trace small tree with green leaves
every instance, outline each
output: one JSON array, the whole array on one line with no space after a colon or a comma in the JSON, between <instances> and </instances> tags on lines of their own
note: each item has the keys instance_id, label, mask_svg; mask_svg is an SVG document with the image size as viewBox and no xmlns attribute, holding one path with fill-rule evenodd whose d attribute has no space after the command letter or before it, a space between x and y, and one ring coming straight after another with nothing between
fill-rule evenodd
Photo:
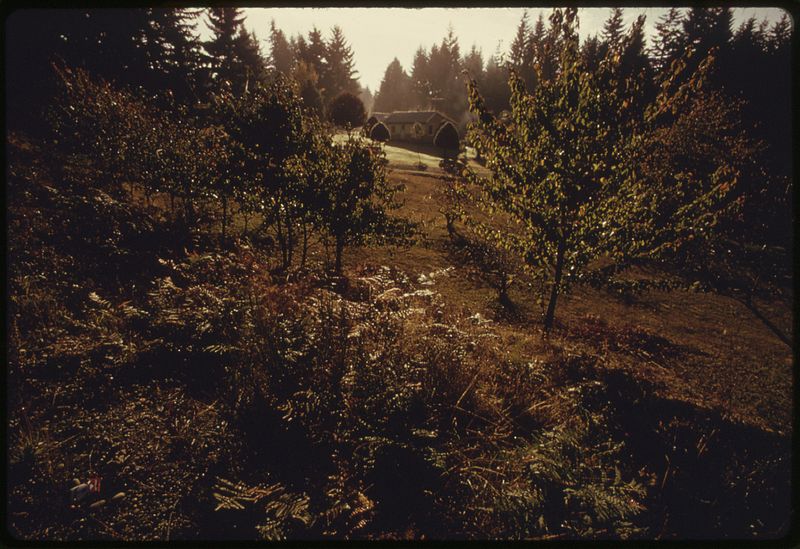
<instances>
[{"instance_id":1,"label":"small tree with green leaves","mask_svg":"<svg viewBox=\"0 0 800 549\"><path fill-rule=\"evenodd\" d=\"M301 101L294 93L287 77L278 75L269 85L258 88L247 94L239 95L223 92L214 96L215 114L217 120L245 150L239 164L244 192L258 197L257 201L250 199L242 204L256 209L265 216L266 226L273 230L281 252L281 268L285 270L291 267L300 235L307 235L307 225L310 221L310 202L305 198L307 178L297 176L295 158L317 147L316 142L323 138L315 118L304 116Z\"/></svg>"},{"instance_id":2,"label":"small tree with green leaves","mask_svg":"<svg viewBox=\"0 0 800 549\"><path fill-rule=\"evenodd\" d=\"M188 227L194 227L198 220L198 206L210 199L220 199L224 208L234 183L232 160L234 149L229 135L220 126L212 125L205 126L187 116L185 109L179 109L177 114L160 109L152 101L115 88L104 81L93 79L85 70L55 67L63 88L51 111L54 141L60 151L66 155L65 166L85 166L78 175L91 185L101 187L107 192L119 196L124 192L123 184L129 185L131 194L137 185L147 198L158 192L169 193L172 205L177 197L183 205L183 219Z\"/></svg>"},{"instance_id":3,"label":"small tree with green leaves","mask_svg":"<svg viewBox=\"0 0 800 549\"><path fill-rule=\"evenodd\" d=\"M400 241L410 233L410 224L402 219L390 217L389 211L397 208L401 205L394 199L403 186L390 183L387 178L385 155L381 152L377 152L355 136L351 136L343 143L326 143L312 156L307 156L304 163L309 180L315 182L317 193L315 202L318 226L332 239L335 250L334 272L341 276L343 255L346 246L362 243L369 238L392 241ZM297 169L302 169L298 163Z\"/></svg>"},{"instance_id":4,"label":"small tree with green leaves","mask_svg":"<svg viewBox=\"0 0 800 549\"><path fill-rule=\"evenodd\" d=\"M682 243L702 234L707 239L735 184L735 176L721 158L713 180L705 180L688 171L683 194L666 193L667 180L641 173L639 149L653 137L660 121L651 111L645 119L631 115L633 99L639 92L636 79L627 79L624 86L616 85L621 68L619 54L612 51L595 71L583 66L578 45L576 8L554 10L550 21L560 47L559 65L554 79L542 79L532 94L527 93L520 77L512 71L509 84L512 91L510 122L502 123L489 112L474 81L468 84L471 109L478 119L472 129L476 149L486 158L491 175L484 178L465 166L461 169L468 185L463 190L486 215L468 219L476 233L519 255L529 272L548 286L544 319L545 333L552 329L558 297L596 258L605 257L619 263ZM665 88L657 100L657 113L664 109L685 110L686 102L707 77L708 61L693 75L690 87L676 91ZM498 230L493 215L510 224L515 230Z\"/></svg>"}]
</instances>

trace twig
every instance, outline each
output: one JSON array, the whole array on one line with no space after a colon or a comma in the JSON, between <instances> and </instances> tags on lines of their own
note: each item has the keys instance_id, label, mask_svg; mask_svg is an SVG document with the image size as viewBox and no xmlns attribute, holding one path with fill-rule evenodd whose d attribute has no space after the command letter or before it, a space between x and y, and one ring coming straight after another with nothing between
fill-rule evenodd
<instances>
[{"instance_id":1,"label":"twig","mask_svg":"<svg viewBox=\"0 0 800 549\"><path fill-rule=\"evenodd\" d=\"M480 373L480 371L478 371L466 388L459 398L458 399L454 406L455 408L459 408L460 403L467 393L472 387L477 380L478 377Z\"/></svg>"},{"instance_id":2,"label":"twig","mask_svg":"<svg viewBox=\"0 0 800 549\"><path fill-rule=\"evenodd\" d=\"M174 512L174 508L170 513L168 520L167 526L166 541L169 541L171 529L171 523Z\"/></svg>"},{"instance_id":3,"label":"twig","mask_svg":"<svg viewBox=\"0 0 800 549\"><path fill-rule=\"evenodd\" d=\"M123 539L123 536L115 531L112 527L107 524L96 517L89 515L94 520L110 533L114 537L117 539Z\"/></svg>"}]
</instances>

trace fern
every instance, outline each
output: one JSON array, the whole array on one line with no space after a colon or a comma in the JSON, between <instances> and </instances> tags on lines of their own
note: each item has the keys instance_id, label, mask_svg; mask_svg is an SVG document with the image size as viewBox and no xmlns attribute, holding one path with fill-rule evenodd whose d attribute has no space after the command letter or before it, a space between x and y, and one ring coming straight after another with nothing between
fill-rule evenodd
<instances>
[{"instance_id":1,"label":"fern","mask_svg":"<svg viewBox=\"0 0 800 549\"><path fill-rule=\"evenodd\" d=\"M214 510L231 509L241 510L245 508L244 503L256 503L264 498L283 494L284 490L283 486L278 483L267 486L255 486L251 487L241 482L233 482L224 478L218 477L212 493L217 503Z\"/></svg>"}]
</instances>

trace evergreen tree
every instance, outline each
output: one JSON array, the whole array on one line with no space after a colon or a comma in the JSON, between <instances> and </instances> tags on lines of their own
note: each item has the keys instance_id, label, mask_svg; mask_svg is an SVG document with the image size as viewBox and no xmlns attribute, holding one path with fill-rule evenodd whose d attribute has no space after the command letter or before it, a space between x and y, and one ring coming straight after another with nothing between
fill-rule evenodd
<instances>
[{"instance_id":1,"label":"evergreen tree","mask_svg":"<svg viewBox=\"0 0 800 549\"><path fill-rule=\"evenodd\" d=\"M510 90L507 83L507 71L503 65L503 60L500 51L500 42L494 55L490 57L487 63L484 79L484 85L481 91L484 98L486 106L489 110L497 115L502 111L508 109L509 105Z\"/></svg>"},{"instance_id":2,"label":"evergreen tree","mask_svg":"<svg viewBox=\"0 0 800 549\"><path fill-rule=\"evenodd\" d=\"M368 85L366 87L362 89L358 96L364 106L365 112L370 112L373 110L374 100L374 96Z\"/></svg>"},{"instance_id":3,"label":"evergreen tree","mask_svg":"<svg viewBox=\"0 0 800 549\"><path fill-rule=\"evenodd\" d=\"M151 11L152 23L157 26L161 37L162 55L162 66L165 80L164 87L171 89L179 101L183 102L199 99L198 94L199 90L202 86L200 79L201 54L199 40L196 35L196 20L198 12L194 10L171 8L156 8Z\"/></svg>"},{"instance_id":4,"label":"evergreen tree","mask_svg":"<svg viewBox=\"0 0 800 549\"><path fill-rule=\"evenodd\" d=\"M238 58L237 37L241 30L244 19L241 9L233 7L217 7L207 9L207 26L212 32L212 37L203 44L208 56L208 61L211 71L211 79L218 86L224 82L228 82L232 86L239 84L241 76L241 64Z\"/></svg>"},{"instance_id":5,"label":"evergreen tree","mask_svg":"<svg viewBox=\"0 0 800 549\"><path fill-rule=\"evenodd\" d=\"M581 59L583 64L590 70L597 70L602 59L600 53L600 41L596 34L584 41L581 47Z\"/></svg>"},{"instance_id":6,"label":"evergreen tree","mask_svg":"<svg viewBox=\"0 0 800 549\"><path fill-rule=\"evenodd\" d=\"M645 44L644 27L646 16L641 14L632 24L628 32L622 39L619 45L620 54L619 69L617 75L617 91L620 96L627 98L628 106L627 115L636 118L640 118L645 107L655 98L656 92L650 61L645 52Z\"/></svg>"},{"instance_id":7,"label":"evergreen tree","mask_svg":"<svg viewBox=\"0 0 800 549\"><path fill-rule=\"evenodd\" d=\"M766 39L767 50L772 53L777 54L782 54L787 51L791 43L792 25L786 12L784 12L779 20L773 24Z\"/></svg>"},{"instance_id":8,"label":"evergreen tree","mask_svg":"<svg viewBox=\"0 0 800 549\"><path fill-rule=\"evenodd\" d=\"M542 52L547 34L546 26L544 20L544 16L542 12L540 12L536 22L531 33L530 40L532 50L534 58L534 63L541 58Z\"/></svg>"},{"instance_id":9,"label":"evergreen tree","mask_svg":"<svg viewBox=\"0 0 800 549\"><path fill-rule=\"evenodd\" d=\"M467 100L465 83L462 79L462 70L460 48L454 29L450 26L447 34L443 39L439 49L439 57L437 63L439 67L435 69L431 62L431 78L434 88L439 90L438 95L441 99L441 103L435 106L456 120L460 120L467 109Z\"/></svg>"},{"instance_id":10,"label":"evergreen tree","mask_svg":"<svg viewBox=\"0 0 800 549\"><path fill-rule=\"evenodd\" d=\"M302 59L298 59L295 64L292 73L297 92L301 99L306 110L315 114L320 118L324 112L322 95L318 87L319 77L313 65Z\"/></svg>"},{"instance_id":11,"label":"evergreen tree","mask_svg":"<svg viewBox=\"0 0 800 549\"><path fill-rule=\"evenodd\" d=\"M712 49L717 50L717 58L714 67L714 72L711 76L711 82L715 87L720 88L729 85L728 78L736 69L735 64L731 61L729 44L732 40L732 8L715 7L711 8L693 7L689 11L683 23L686 44L694 49L694 55L687 61L690 71L695 70Z\"/></svg>"},{"instance_id":12,"label":"evergreen tree","mask_svg":"<svg viewBox=\"0 0 800 549\"><path fill-rule=\"evenodd\" d=\"M685 48L686 38L682 31L682 16L680 11L672 6L667 13L661 16L655 26L655 36L653 40L653 45L648 52L652 60L653 66L657 74L665 74L672 62L679 58Z\"/></svg>"},{"instance_id":13,"label":"evergreen tree","mask_svg":"<svg viewBox=\"0 0 800 549\"><path fill-rule=\"evenodd\" d=\"M528 23L528 13L526 9L518 25L516 34L511 44L509 52L509 63L517 72L523 80L528 89L533 89L536 82L536 78L533 63L534 56L533 45L533 33Z\"/></svg>"},{"instance_id":14,"label":"evergreen tree","mask_svg":"<svg viewBox=\"0 0 800 549\"><path fill-rule=\"evenodd\" d=\"M554 11L549 18L549 24L540 41L536 58L537 78L539 82L554 79L558 73L559 68L558 57L558 51L560 51L562 38L560 34L558 15L561 12ZM540 17L543 30L544 26L543 17ZM537 28L534 32L538 32L539 23L537 20Z\"/></svg>"},{"instance_id":15,"label":"evergreen tree","mask_svg":"<svg viewBox=\"0 0 800 549\"><path fill-rule=\"evenodd\" d=\"M380 112L391 112L401 110L407 110L410 104L411 80L396 57L388 66L375 97L374 106L374 110Z\"/></svg>"},{"instance_id":16,"label":"evergreen tree","mask_svg":"<svg viewBox=\"0 0 800 549\"><path fill-rule=\"evenodd\" d=\"M331 39L325 45L325 56L326 64L323 72L320 76L326 104L341 93L346 92L356 94L361 90L356 78L357 72L354 67L352 48L348 45L340 26L333 26Z\"/></svg>"},{"instance_id":17,"label":"evergreen tree","mask_svg":"<svg viewBox=\"0 0 800 549\"><path fill-rule=\"evenodd\" d=\"M269 64L270 68L286 75L290 75L294 62L294 56L288 40L282 30L277 27L273 18L270 27L270 51Z\"/></svg>"},{"instance_id":18,"label":"evergreen tree","mask_svg":"<svg viewBox=\"0 0 800 549\"><path fill-rule=\"evenodd\" d=\"M484 63L481 50L479 49L473 44L468 54L464 58L462 62L463 68L467 71L471 78L477 82L480 87L484 81Z\"/></svg>"},{"instance_id":19,"label":"evergreen tree","mask_svg":"<svg viewBox=\"0 0 800 549\"><path fill-rule=\"evenodd\" d=\"M158 54L159 45L152 28L150 10L142 9L90 9L76 12L73 18L64 13L71 10L59 10L57 17L64 17L65 21L74 24L74 28L70 29L63 28L61 36L67 43L65 48L57 50L58 56L71 65L82 66L92 73L112 82L121 87L154 89L154 82L158 80L153 71Z\"/></svg>"},{"instance_id":20,"label":"evergreen tree","mask_svg":"<svg viewBox=\"0 0 800 549\"><path fill-rule=\"evenodd\" d=\"M325 73L326 67L326 46L321 32L314 26L308 35L306 54L306 62L310 63L313 67L317 75L321 75Z\"/></svg>"},{"instance_id":21,"label":"evergreen tree","mask_svg":"<svg viewBox=\"0 0 800 549\"><path fill-rule=\"evenodd\" d=\"M614 49L619 46L624 34L623 13L623 9L615 6L612 10L610 17L605 21L601 35L603 42L603 53Z\"/></svg>"},{"instance_id":22,"label":"evergreen tree","mask_svg":"<svg viewBox=\"0 0 800 549\"><path fill-rule=\"evenodd\" d=\"M237 62L238 75L238 80L242 89L246 91L251 89L256 85L263 84L266 79L266 61L262 55L259 43L254 33L248 31L242 27L234 43Z\"/></svg>"},{"instance_id":23,"label":"evergreen tree","mask_svg":"<svg viewBox=\"0 0 800 549\"><path fill-rule=\"evenodd\" d=\"M302 59L306 59L308 55L307 50L308 47L305 39L300 33L299 35L291 37L289 41L290 49L294 58L296 62Z\"/></svg>"},{"instance_id":24,"label":"evergreen tree","mask_svg":"<svg viewBox=\"0 0 800 549\"><path fill-rule=\"evenodd\" d=\"M430 86L428 80L428 54L421 45L416 51L414 56L410 75L412 100L410 104L415 107L423 106L427 104L430 97Z\"/></svg>"},{"instance_id":25,"label":"evergreen tree","mask_svg":"<svg viewBox=\"0 0 800 549\"><path fill-rule=\"evenodd\" d=\"M789 177L792 172L792 130L791 117L785 114L792 110L791 39L791 23L785 12L780 20L773 24L766 36L765 43L768 54L768 64L769 78L760 82L768 82L771 98L766 100L763 105L765 137L773 148L774 166L776 173Z\"/></svg>"},{"instance_id":26,"label":"evergreen tree","mask_svg":"<svg viewBox=\"0 0 800 549\"><path fill-rule=\"evenodd\" d=\"M326 67L325 56L325 45L319 30L315 26L308 34L308 40L301 36L295 37L293 49L295 61L293 75L305 107L318 115L322 116L324 109L323 90L320 76L325 72Z\"/></svg>"}]
</instances>

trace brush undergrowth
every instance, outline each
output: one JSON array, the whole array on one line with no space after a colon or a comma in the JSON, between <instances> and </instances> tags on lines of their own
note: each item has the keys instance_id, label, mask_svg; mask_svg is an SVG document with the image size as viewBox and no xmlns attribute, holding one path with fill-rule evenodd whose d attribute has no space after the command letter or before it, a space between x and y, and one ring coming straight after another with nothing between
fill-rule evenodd
<instances>
[{"instance_id":1,"label":"brush undergrowth","mask_svg":"<svg viewBox=\"0 0 800 549\"><path fill-rule=\"evenodd\" d=\"M654 462L630 446L623 398L608 398L608 381L596 366L597 356L575 356L554 347L551 355L524 361L510 359L495 328L474 323L470 312L448 306L434 290L389 267L367 267L345 279L330 279L321 269L276 281L270 275L271 257L246 240L213 246L148 210L84 185L54 182L17 149L9 180L10 333L9 338L9 525L14 536L29 539L317 539L321 538L426 539L629 538L656 534L647 506L660 500ZM71 505L68 489L91 476L103 478L101 493Z\"/></svg>"}]
</instances>

